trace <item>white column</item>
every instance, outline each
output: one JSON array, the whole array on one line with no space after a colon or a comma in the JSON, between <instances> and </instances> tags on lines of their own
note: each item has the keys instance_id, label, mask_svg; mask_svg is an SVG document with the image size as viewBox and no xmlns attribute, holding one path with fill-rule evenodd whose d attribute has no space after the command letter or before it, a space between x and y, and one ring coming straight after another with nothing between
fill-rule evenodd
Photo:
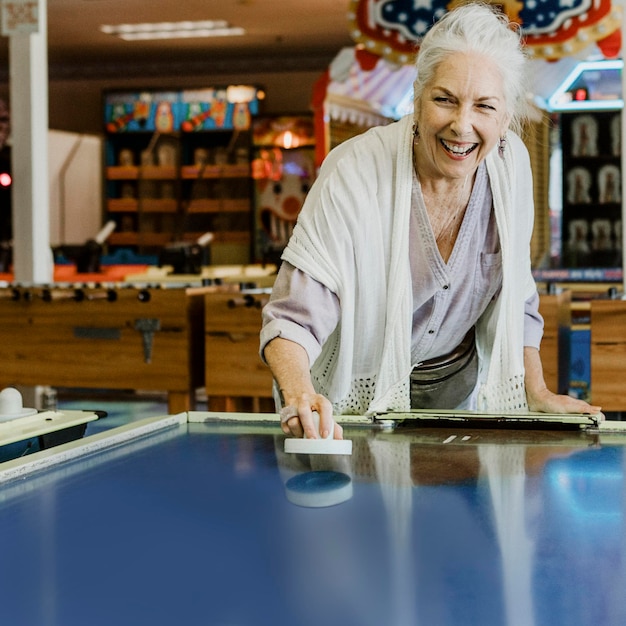
<instances>
[{"instance_id":1,"label":"white column","mask_svg":"<svg viewBox=\"0 0 626 626\"><path fill-rule=\"evenodd\" d=\"M19 32L10 35L9 48L9 66L11 117L13 193L12 202L14 275L17 282L50 283L53 278L53 264L49 236L48 127L48 69L47 46L47 13L46 0L38 0L38 23L37 32Z\"/></svg>"},{"instance_id":2,"label":"white column","mask_svg":"<svg viewBox=\"0 0 626 626\"><path fill-rule=\"evenodd\" d=\"M622 206L621 215L622 229L621 252L622 254L623 290L626 294L626 223L625 219L626 215L626 201L625 197L626 189L626 107L623 103L621 113L621 140L620 144L621 158L621 192ZM620 6L622 11L622 28L621 26L622 41L621 58L624 59L626 35L626 8L624 0L614 0L615 4ZM626 104L626 66L622 68L622 101Z\"/></svg>"},{"instance_id":3,"label":"white column","mask_svg":"<svg viewBox=\"0 0 626 626\"><path fill-rule=\"evenodd\" d=\"M622 270L623 274L622 285L624 293L626 293L626 225L625 221L626 213L626 200L625 196L626 190L626 107L623 103L621 111L621 139L620 143L621 163L621 199L622 204L621 211L622 235L621 243L622 263ZM622 44L619 57L624 60L625 47L626 41L626 0L612 0L613 5L620 7L622 14L622 23L621 28ZM622 103L626 102L626 67L623 67L621 72L622 84Z\"/></svg>"}]
</instances>

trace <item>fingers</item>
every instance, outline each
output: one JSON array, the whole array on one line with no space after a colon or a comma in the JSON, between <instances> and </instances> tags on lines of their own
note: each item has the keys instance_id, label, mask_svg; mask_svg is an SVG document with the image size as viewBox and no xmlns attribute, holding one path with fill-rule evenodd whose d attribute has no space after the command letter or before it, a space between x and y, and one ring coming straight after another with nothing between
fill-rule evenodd
<instances>
[{"instance_id":1,"label":"fingers","mask_svg":"<svg viewBox=\"0 0 626 626\"><path fill-rule=\"evenodd\" d=\"M601 412L601 406L591 405L584 401L578 401L577 405L569 410L569 412L575 412L589 415L596 419L598 422L602 422L606 419L604 414Z\"/></svg>"},{"instance_id":2,"label":"fingers","mask_svg":"<svg viewBox=\"0 0 626 626\"><path fill-rule=\"evenodd\" d=\"M589 405L588 403L584 403L582 406L582 410L580 412L584 413L588 413L594 415L602 412L600 411L602 410L600 406Z\"/></svg>"},{"instance_id":3,"label":"fingers","mask_svg":"<svg viewBox=\"0 0 626 626\"><path fill-rule=\"evenodd\" d=\"M332 405L324 396L302 397L297 404L293 402L282 409L280 413L281 421L281 428L284 433L295 437L301 437L305 436L312 439L333 437L334 438L343 439L343 429L333 420Z\"/></svg>"},{"instance_id":4,"label":"fingers","mask_svg":"<svg viewBox=\"0 0 626 626\"><path fill-rule=\"evenodd\" d=\"M601 421L605 418L601 411L601 407L596 405L592 405L583 400L577 399L567 395L561 394L553 394L551 392L541 399L533 409L541 412L564 413L580 413L598 416Z\"/></svg>"},{"instance_id":5,"label":"fingers","mask_svg":"<svg viewBox=\"0 0 626 626\"><path fill-rule=\"evenodd\" d=\"M566 412L575 412L593 415L600 414L602 410L600 406L588 404L588 402L565 395L560 395L555 397L561 401L561 405Z\"/></svg>"},{"instance_id":6,"label":"fingers","mask_svg":"<svg viewBox=\"0 0 626 626\"><path fill-rule=\"evenodd\" d=\"M295 417L290 419L287 423L283 425L283 432L288 435L300 438L304 437L304 431L301 424L299 417Z\"/></svg>"},{"instance_id":7,"label":"fingers","mask_svg":"<svg viewBox=\"0 0 626 626\"><path fill-rule=\"evenodd\" d=\"M332 439L336 438L335 435L335 429L336 423L333 417L332 412L330 413L326 413L323 415L318 414L317 420L319 421L319 434L322 438L326 439L330 438Z\"/></svg>"},{"instance_id":8,"label":"fingers","mask_svg":"<svg viewBox=\"0 0 626 626\"><path fill-rule=\"evenodd\" d=\"M319 438L319 422L313 418L313 411L309 404L303 404L299 409L299 416L302 428L306 437L311 439L315 439Z\"/></svg>"},{"instance_id":9,"label":"fingers","mask_svg":"<svg viewBox=\"0 0 626 626\"><path fill-rule=\"evenodd\" d=\"M287 435L292 435L298 437L302 437L303 435L302 427L300 422L298 408L292 405L287 405L281 409L280 413L281 427L282 431Z\"/></svg>"},{"instance_id":10,"label":"fingers","mask_svg":"<svg viewBox=\"0 0 626 626\"><path fill-rule=\"evenodd\" d=\"M300 420L298 416L294 416L285 421L281 422L281 428L284 434L290 436L299 437L303 437L304 433Z\"/></svg>"}]
</instances>

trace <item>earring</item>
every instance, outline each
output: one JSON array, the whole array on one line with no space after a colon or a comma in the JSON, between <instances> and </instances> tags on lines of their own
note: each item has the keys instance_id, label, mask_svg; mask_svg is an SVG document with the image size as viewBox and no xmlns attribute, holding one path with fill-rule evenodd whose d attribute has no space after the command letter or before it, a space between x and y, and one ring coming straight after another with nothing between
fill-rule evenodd
<instances>
[{"instance_id":1,"label":"earring","mask_svg":"<svg viewBox=\"0 0 626 626\"><path fill-rule=\"evenodd\" d=\"M500 157L504 159L504 151L506 147L506 136L505 138L504 136L500 138L498 146L498 152Z\"/></svg>"}]
</instances>

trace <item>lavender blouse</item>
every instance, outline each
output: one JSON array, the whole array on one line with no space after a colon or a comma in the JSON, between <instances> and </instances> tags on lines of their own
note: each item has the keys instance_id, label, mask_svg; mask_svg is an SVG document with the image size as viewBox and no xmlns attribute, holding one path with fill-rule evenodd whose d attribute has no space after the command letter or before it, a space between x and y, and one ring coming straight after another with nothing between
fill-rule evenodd
<instances>
[{"instance_id":1,"label":"lavender blouse","mask_svg":"<svg viewBox=\"0 0 626 626\"><path fill-rule=\"evenodd\" d=\"M486 167L483 163L479 168L468 207L451 255L447 263L441 257L432 231L416 174L413 180L410 232L410 255L413 301L412 340L412 360L414 366L422 361L446 354L456 347L500 290L502 278L500 247ZM340 303L336 295L323 285L289 263L283 262L276 279L270 300L263 310L263 325L261 333L261 357L268 342L279 336L300 344L307 352L311 364L319 355L323 344L336 327L340 317ZM524 345L539 348L543 332L543 320L538 311L539 297L536 292L525 304Z\"/></svg>"}]
</instances>

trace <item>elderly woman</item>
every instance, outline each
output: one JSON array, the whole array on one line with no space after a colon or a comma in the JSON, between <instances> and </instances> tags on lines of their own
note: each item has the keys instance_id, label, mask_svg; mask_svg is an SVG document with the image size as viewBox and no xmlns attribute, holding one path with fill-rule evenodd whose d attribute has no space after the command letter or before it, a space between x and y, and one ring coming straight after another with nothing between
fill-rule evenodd
<instances>
[{"instance_id":1,"label":"elderly woman","mask_svg":"<svg viewBox=\"0 0 626 626\"><path fill-rule=\"evenodd\" d=\"M508 128L520 126L526 115L525 61L519 34L503 15L482 4L467 4L444 15L423 38L417 60L414 115L369 131L337 147L328 155L308 196L284 255L271 299L264 309L260 353L272 370L284 433L316 438L312 410L320 414L320 433L342 437L341 428L332 419L333 412L358 414L414 408L476 408L483 411L599 412L599 408L569 397L551 393L545 386L539 352L544 323L538 312L538 294L531 274L529 246L533 225L533 185L528 154L520 138Z\"/></svg>"}]
</instances>

